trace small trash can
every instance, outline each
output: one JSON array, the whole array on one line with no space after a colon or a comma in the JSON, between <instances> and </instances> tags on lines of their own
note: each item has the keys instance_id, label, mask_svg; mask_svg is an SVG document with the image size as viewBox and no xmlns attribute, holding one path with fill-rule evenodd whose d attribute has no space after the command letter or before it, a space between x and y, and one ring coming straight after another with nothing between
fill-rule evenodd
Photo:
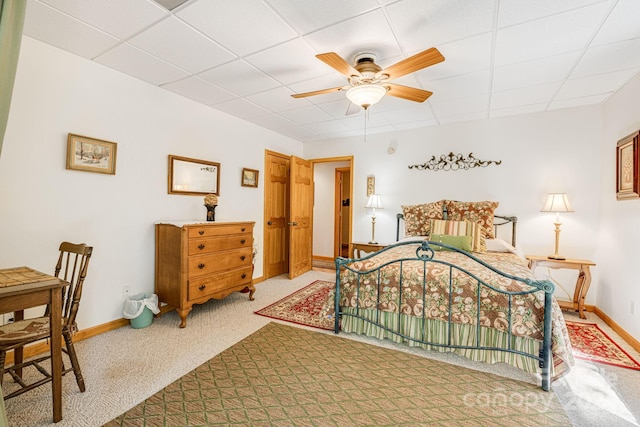
<instances>
[{"instance_id":1,"label":"small trash can","mask_svg":"<svg viewBox=\"0 0 640 427\"><path fill-rule=\"evenodd\" d=\"M153 320L153 315L159 313L158 302L158 298L156 294L151 294L143 293L129 298L125 301L123 314L126 319L130 319L131 328L144 328L150 326Z\"/></svg>"}]
</instances>

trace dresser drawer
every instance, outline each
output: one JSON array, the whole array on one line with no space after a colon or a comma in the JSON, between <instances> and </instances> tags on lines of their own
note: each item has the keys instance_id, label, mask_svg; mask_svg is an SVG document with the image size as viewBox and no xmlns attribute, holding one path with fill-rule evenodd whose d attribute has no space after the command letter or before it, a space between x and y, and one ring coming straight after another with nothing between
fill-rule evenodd
<instances>
[{"instance_id":1,"label":"dresser drawer","mask_svg":"<svg viewBox=\"0 0 640 427\"><path fill-rule=\"evenodd\" d=\"M248 247L252 247L253 241L251 233L245 233L229 236L225 236L194 239L189 239L188 244L188 255L190 256L232 249Z\"/></svg>"},{"instance_id":2,"label":"dresser drawer","mask_svg":"<svg viewBox=\"0 0 640 427\"><path fill-rule=\"evenodd\" d=\"M207 237L246 233L251 234L252 232L252 226L244 223L239 223L237 224L233 223L231 224L217 224L212 226L205 224L197 226L191 226L187 227L188 238L192 238Z\"/></svg>"},{"instance_id":3,"label":"dresser drawer","mask_svg":"<svg viewBox=\"0 0 640 427\"><path fill-rule=\"evenodd\" d=\"M231 287L236 287L244 284L248 285L251 284L253 267L249 267L219 274L214 277L204 277L192 279L189 280L188 291L188 300L195 300L217 293L222 292Z\"/></svg>"},{"instance_id":4,"label":"dresser drawer","mask_svg":"<svg viewBox=\"0 0 640 427\"><path fill-rule=\"evenodd\" d=\"M248 266L252 265L252 247L216 252L210 255L192 256L188 257L188 274L189 278L211 273Z\"/></svg>"}]
</instances>

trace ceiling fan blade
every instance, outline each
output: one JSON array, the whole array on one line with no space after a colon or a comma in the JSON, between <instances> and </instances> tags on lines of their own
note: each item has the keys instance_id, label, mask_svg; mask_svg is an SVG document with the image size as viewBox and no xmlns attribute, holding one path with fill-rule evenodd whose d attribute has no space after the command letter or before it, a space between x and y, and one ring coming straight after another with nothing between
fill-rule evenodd
<instances>
[{"instance_id":1,"label":"ceiling fan blade","mask_svg":"<svg viewBox=\"0 0 640 427\"><path fill-rule=\"evenodd\" d=\"M380 71L375 75L378 77L384 75L389 75L388 79L395 79L405 75L419 70L438 63L444 61L443 55L435 48L431 48L426 50L398 62Z\"/></svg>"},{"instance_id":2,"label":"ceiling fan blade","mask_svg":"<svg viewBox=\"0 0 640 427\"><path fill-rule=\"evenodd\" d=\"M432 92L416 88L395 84L389 83L385 83L384 86L388 88L387 94L391 96L408 100L416 102L423 102L432 95Z\"/></svg>"},{"instance_id":3,"label":"ceiling fan blade","mask_svg":"<svg viewBox=\"0 0 640 427\"><path fill-rule=\"evenodd\" d=\"M343 87L333 87L335 88L331 88L314 91L310 92L294 94L290 95L294 98L301 98L318 95L334 92L340 91L343 90Z\"/></svg>"},{"instance_id":4,"label":"ceiling fan blade","mask_svg":"<svg viewBox=\"0 0 640 427\"><path fill-rule=\"evenodd\" d=\"M350 77L354 75L359 76L360 72L358 71L345 60L335 52L325 53L316 55L317 58L324 62L328 65L347 77Z\"/></svg>"}]
</instances>

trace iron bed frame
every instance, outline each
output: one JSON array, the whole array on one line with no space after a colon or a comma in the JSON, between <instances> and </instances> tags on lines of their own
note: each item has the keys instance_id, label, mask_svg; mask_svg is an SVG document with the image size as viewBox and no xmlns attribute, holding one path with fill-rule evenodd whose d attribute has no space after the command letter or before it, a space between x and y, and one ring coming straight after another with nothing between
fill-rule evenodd
<instances>
[{"instance_id":1,"label":"iron bed frame","mask_svg":"<svg viewBox=\"0 0 640 427\"><path fill-rule=\"evenodd\" d=\"M541 370L541 386L544 391L550 390L552 356L551 352L552 332L552 299L555 285L549 280L535 280L518 277L502 272L471 254L442 243L427 241L403 241L386 247L377 252L359 259L354 259L339 257L335 260L336 267L335 316L334 332L338 334L340 330L340 319L344 316L351 316L373 325L402 338L420 344L444 348L508 352L531 358L538 361L538 365ZM360 280L365 275L377 274L377 294L379 303L381 285L380 276L381 269L393 264L398 264L400 273L398 301L402 301L403 262L423 262L422 266L425 272L428 263L438 263L448 267L449 275L448 286L449 292L448 305L447 336L445 344L426 340L425 327L428 321L435 321L427 318L424 308L422 312L421 323L421 337L412 337L400 332L402 312L398 309L397 327L393 329L381 324L379 309L372 320L360 314L367 308L360 306ZM531 294L537 292L544 292L544 311L542 344L537 355L513 349L512 314L513 296ZM474 279L475 288L477 311L475 318L475 345L458 345L452 342L452 329L453 275L455 269ZM493 347L480 345L480 295L483 288L492 290L506 296L508 300L508 309L507 348ZM526 284L530 288L517 292L498 289L461 267L440 259L434 259L434 249L437 245L460 253L498 274L507 278ZM353 262L367 260L388 250L405 245L415 245L415 256L392 260L369 270L359 270L352 267ZM341 273L346 270L353 273L357 284L356 297L356 307L352 307L353 313L343 311L340 306ZM513 224L512 241L515 244L515 217L495 216L504 222L495 225ZM427 283L426 276L422 278L422 307L426 307ZM398 224L401 218L399 213Z\"/></svg>"}]
</instances>

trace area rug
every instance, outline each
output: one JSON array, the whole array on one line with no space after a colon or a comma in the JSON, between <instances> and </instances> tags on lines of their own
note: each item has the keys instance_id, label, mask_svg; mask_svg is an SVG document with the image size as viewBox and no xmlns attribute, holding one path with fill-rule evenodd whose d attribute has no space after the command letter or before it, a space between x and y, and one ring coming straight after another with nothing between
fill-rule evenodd
<instances>
[{"instance_id":1,"label":"area rug","mask_svg":"<svg viewBox=\"0 0 640 427\"><path fill-rule=\"evenodd\" d=\"M545 392L534 385L425 358L416 355L351 340L332 334L271 322L110 422L105 426L257 426L382 426L386 425L443 426L519 425L526 426L571 426L570 422L554 392Z\"/></svg>"},{"instance_id":2,"label":"area rug","mask_svg":"<svg viewBox=\"0 0 640 427\"><path fill-rule=\"evenodd\" d=\"M330 292L334 289L335 285L333 282L318 280L272 304L254 313L271 318L326 330L334 330L333 306L327 307Z\"/></svg>"},{"instance_id":3,"label":"area rug","mask_svg":"<svg viewBox=\"0 0 640 427\"><path fill-rule=\"evenodd\" d=\"M594 362L616 366L629 369L640 370L640 364L635 360L594 323L589 323L566 321L568 331L573 350L573 354L577 358Z\"/></svg>"}]
</instances>

